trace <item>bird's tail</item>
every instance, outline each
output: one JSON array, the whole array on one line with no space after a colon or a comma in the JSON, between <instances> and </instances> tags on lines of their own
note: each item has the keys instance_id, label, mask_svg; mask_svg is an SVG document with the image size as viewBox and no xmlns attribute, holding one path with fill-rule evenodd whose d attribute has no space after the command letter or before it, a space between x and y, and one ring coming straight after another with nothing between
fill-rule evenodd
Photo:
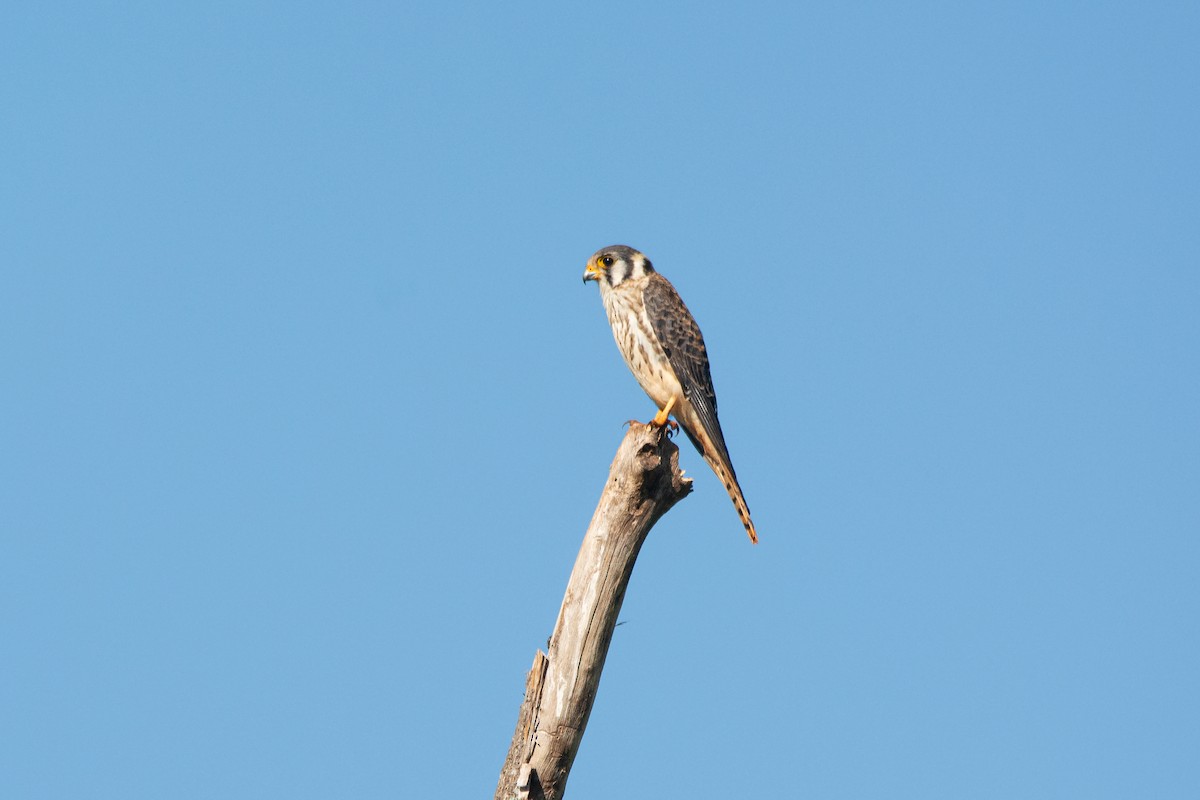
<instances>
[{"instance_id":1,"label":"bird's tail","mask_svg":"<svg viewBox=\"0 0 1200 800\"><path fill-rule=\"evenodd\" d=\"M746 530L752 544L758 544L758 539L755 527L751 519L749 510L735 475L731 469L718 458L705 453L705 459L723 484L734 505L740 519Z\"/></svg>"}]
</instances>

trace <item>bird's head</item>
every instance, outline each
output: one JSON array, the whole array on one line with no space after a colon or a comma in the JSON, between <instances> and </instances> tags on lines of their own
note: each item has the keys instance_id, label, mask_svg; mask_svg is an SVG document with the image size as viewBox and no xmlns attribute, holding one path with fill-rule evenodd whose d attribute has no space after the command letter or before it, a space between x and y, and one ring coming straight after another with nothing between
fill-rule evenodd
<instances>
[{"instance_id":1,"label":"bird's head","mask_svg":"<svg viewBox=\"0 0 1200 800\"><path fill-rule=\"evenodd\" d=\"M616 287L626 280L640 278L654 271L649 259L633 248L623 245L614 245L601 249L591 256L587 263L583 277L583 282L592 281L598 282L603 290Z\"/></svg>"}]
</instances>

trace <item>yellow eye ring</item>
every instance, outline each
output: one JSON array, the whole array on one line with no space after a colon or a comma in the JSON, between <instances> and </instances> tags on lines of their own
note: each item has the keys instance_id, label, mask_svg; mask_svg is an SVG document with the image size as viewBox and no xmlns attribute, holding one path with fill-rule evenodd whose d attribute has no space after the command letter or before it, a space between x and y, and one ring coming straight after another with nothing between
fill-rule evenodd
<instances>
[{"instance_id":1,"label":"yellow eye ring","mask_svg":"<svg viewBox=\"0 0 1200 800\"><path fill-rule=\"evenodd\" d=\"M605 267L610 267L614 264L614 259L610 256L603 256L600 260L601 264Z\"/></svg>"}]
</instances>

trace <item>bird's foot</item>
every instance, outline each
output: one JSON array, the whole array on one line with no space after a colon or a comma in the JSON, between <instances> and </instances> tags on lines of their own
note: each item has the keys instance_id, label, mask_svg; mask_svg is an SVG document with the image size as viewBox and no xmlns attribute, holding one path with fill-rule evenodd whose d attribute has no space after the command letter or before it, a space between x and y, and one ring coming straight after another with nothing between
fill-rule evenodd
<instances>
[{"instance_id":1,"label":"bird's foot","mask_svg":"<svg viewBox=\"0 0 1200 800\"><path fill-rule=\"evenodd\" d=\"M671 398L663 409L661 408L649 424L656 427L666 427L666 432L669 439L678 431L679 426L677 422L671 419L669 415L671 410L675 404L675 398Z\"/></svg>"},{"instance_id":2,"label":"bird's foot","mask_svg":"<svg viewBox=\"0 0 1200 800\"><path fill-rule=\"evenodd\" d=\"M669 419L669 415L675 404L675 399L673 396L664 407L660 409L653 419L650 424L660 427L666 424L677 428L677 424Z\"/></svg>"},{"instance_id":3,"label":"bird's foot","mask_svg":"<svg viewBox=\"0 0 1200 800\"><path fill-rule=\"evenodd\" d=\"M679 424L673 420L667 420L663 425L658 425L652 420L646 423L649 428L657 430L665 434L668 440L672 439L676 436L679 429ZM636 422L631 420L631 423Z\"/></svg>"}]
</instances>

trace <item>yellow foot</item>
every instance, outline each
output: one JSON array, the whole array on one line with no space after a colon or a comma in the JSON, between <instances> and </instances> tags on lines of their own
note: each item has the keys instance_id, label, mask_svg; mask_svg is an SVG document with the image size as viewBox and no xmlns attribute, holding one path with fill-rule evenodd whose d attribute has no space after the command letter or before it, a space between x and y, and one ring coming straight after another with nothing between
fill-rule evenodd
<instances>
[{"instance_id":1,"label":"yellow foot","mask_svg":"<svg viewBox=\"0 0 1200 800\"><path fill-rule=\"evenodd\" d=\"M651 424L657 426L661 426L667 423L669 414L675 403L675 399L673 396L664 407L660 409L653 419Z\"/></svg>"},{"instance_id":2,"label":"yellow foot","mask_svg":"<svg viewBox=\"0 0 1200 800\"><path fill-rule=\"evenodd\" d=\"M668 433L675 432L678 428L678 423L670 419L669 415L677 399L672 397L664 407L660 409L652 420L650 424L657 427L668 426Z\"/></svg>"}]
</instances>

